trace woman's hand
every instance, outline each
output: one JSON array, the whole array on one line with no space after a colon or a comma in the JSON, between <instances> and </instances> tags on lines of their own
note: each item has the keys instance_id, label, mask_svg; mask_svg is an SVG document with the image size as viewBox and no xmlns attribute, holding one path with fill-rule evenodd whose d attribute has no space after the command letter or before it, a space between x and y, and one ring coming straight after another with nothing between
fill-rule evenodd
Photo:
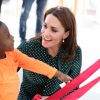
<instances>
[{"instance_id":1,"label":"woman's hand","mask_svg":"<svg viewBox=\"0 0 100 100\"><path fill-rule=\"evenodd\" d=\"M67 83L71 81L73 79L71 77L59 71L57 71L54 77L56 77L63 82L66 82Z\"/></svg>"}]
</instances>

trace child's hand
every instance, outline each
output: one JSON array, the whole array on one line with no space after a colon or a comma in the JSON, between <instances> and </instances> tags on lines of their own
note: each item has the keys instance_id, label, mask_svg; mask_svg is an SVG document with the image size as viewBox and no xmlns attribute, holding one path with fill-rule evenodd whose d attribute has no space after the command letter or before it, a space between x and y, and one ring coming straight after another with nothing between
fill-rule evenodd
<instances>
[{"instance_id":1,"label":"child's hand","mask_svg":"<svg viewBox=\"0 0 100 100\"><path fill-rule=\"evenodd\" d=\"M71 77L67 75L62 73L63 72L57 71L56 75L55 73L55 77L56 77L63 82L66 82L67 83L71 81L73 79Z\"/></svg>"}]
</instances>

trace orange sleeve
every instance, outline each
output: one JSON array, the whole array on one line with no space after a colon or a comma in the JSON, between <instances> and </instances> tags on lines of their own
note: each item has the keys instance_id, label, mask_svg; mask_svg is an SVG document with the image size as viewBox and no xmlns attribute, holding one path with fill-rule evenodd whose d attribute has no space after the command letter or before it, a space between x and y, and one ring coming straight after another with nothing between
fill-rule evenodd
<instances>
[{"instance_id":1,"label":"orange sleeve","mask_svg":"<svg viewBox=\"0 0 100 100\"><path fill-rule=\"evenodd\" d=\"M45 63L43 63L43 62L38 60L34 58L29 57L26 55L22 53L18 50L15 49L14 52L15 57L14 55L15 59L15 61L17 61L20 67L24 68L25 69L29 70L33 72L37 72L36 73L44 75L50 78L52 78L55 74L57 71L58 70L50 66Z\"/></svg>"}]
</instances>

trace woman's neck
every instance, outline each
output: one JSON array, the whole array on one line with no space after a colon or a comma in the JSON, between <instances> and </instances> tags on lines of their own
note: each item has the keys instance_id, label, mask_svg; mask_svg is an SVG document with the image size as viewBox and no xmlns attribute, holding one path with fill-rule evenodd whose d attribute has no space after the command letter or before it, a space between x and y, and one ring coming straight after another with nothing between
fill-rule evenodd
<instances>
[{"instance_id":1,"label":"woman's neck","mask_svg":"<svg viewBox=\"0 0 100 100\"><path fill-rule=\"evenodd\" d=\"M54 57L58 54L58 50L60 49L56 48L49 48L48 50L49 56L50 54L53 58Z\"/></svg>"}]
</instances>

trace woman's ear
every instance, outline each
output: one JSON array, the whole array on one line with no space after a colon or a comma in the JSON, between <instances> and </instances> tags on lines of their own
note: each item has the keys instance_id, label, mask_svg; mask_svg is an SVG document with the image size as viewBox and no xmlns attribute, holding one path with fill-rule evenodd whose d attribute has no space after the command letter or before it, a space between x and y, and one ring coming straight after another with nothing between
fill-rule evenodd
<instances>
[{"instance_id":1,"label":"woman's ear","mask_svg":"<svg viewBox=\"0 0 100 100\"><path fill-rule=\"evenodd\" d=\"M68 31L64 33L63 38L64 39L66 39L69 35L69 31Z\"/></svg>"}]
</instances>

